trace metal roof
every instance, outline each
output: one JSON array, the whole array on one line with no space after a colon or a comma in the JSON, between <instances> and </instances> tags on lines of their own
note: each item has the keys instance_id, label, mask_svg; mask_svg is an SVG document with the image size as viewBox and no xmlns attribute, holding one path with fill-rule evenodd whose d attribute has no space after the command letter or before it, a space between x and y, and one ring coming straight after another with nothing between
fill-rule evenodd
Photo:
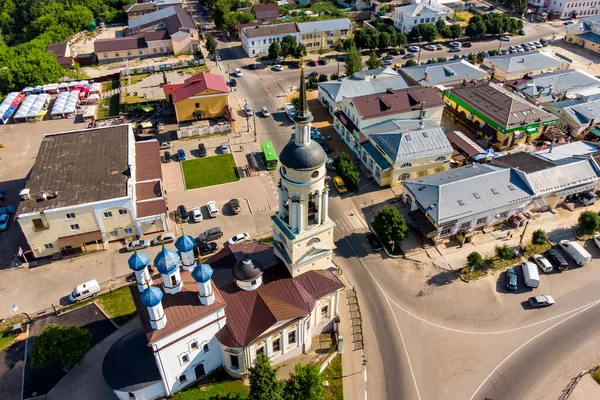
<instances>
[{"instance_id":1,"label":"metal roof","mask_svg":"<svg viewBox=\"0 0 600 400\"><path fill-rule=\"evenodd\" d=\"M529 173L522 173L526 181L533 190L535 194L542 195L555 192L577 186L594 182L598 180L599 175L593 166L594 161L590 159L564 159L561 161L567 161L563 164Z\"/></svg>"},{"instance_id":2,"label":"metal roof","mask_svg":"<svg viewBox=\"0 0 600 400\"><path fill-rule=\"evenodd\" d=\"M349 30L353 27L351 21L347 18L343 18L341 19L325 20L310 22L306 22L298 23L298 27L301 33L308 33L330 31L345 30Z\"/></svg>"},{"instance_id":3,"label":"metal roof","mask_svg":"<svg viewBox=\"0 0 600 400\"><path fill-rule=\"evenodd\" d=\"M427 1L421 1L420 3L397 7L396 11L412 17L418 16L423 12L429 10L438 13L447 13L451 11L451 9L445 6L434 0L429 0Z\"/></svg>"},{"instance_id":4,"label":"metal roof","mask_svg":"<svg viewBox=\"0 0 600 400\"><path fill-rule=\"evenodd\" d=\"M390 120L364 128L360 131L367 137L374 134L395 133L405 133L413 130L434 128L439 126L436 122L428 119L423 120L413 119L408 120Z\"/></svg>"},{"instance_id":5,"label":"metal roof","mask_svg":"<svg viewBox=\"0 0 600 400\"><path fill-rule=\"evenodd\" d=\"M358 113L363 120L404 113L425 109L443 107L444 103L441 96L435 88L429 87L414 86L409 88L397 90L389 89L384 93L379 93L353 98L352 101Z\"/></svg>"},{"instance_id":6,"label":"metal roof","mask_svg":"<svg viewBox=\"0 0 600 400\"><path fill-rule=\"evenodd\" d=\"M128 27L130 29L154 22L171 16L176 14L175 7L168 7L138 17L128 21Z\"/></svg>"},{"instance_id":7,"label":"metal roof","mask_svg":"<svg viewBox=\"0 0 600 400\"><path fill-rule=\"evenodd\" d=\"M450 143L441 127L435 127L402 133L390 134L375 134L371 135L371 140L380 148L396 163L403 163L428 157L443 156L453 153L453 149Z\"/></svg>"},{"instance_id":8,"label":"metal roof","mask_svg":"<svg viewBox=\"0 0 600 400\"><path fill-rule=\"evenodd\" d=\"M584 40L594 42L592 43L600 44L600 35L594 32L587 32L577 35L580 38Z\"/></svg>"},{"instance_id":9,"label":"metal roof","mask_svg":"<svg viewBox=\"0 0 600 400\"><path fill-rule=\"evenodd\" d=\"M446 62L409 67L405 68L400 68L402 72L410 77L418 83L441 84L458 80L462 80L485 79L487 73L465 60L454 60ZM427 78L425 82L425 74L427 74Z\"/></svg>"},{"instance_id":10,"label":"metal roof","mask_svg":"<svg viewBox=\"0 0 600 400\"><path fill-rule=\"evenodd\" d=\"M274 36L286 34L291 34L299 32L298 24L294 23L290 23L270 25L262 25L242 28L242 32L249 38L254 38L268 36Z\"/></svg>"},{"instance_id":11,"label":"metal roof","mask_svg":"<svg viewBox=\"0 0 600 400\"><path fill-rule=\"evenodd\" d=\"M367 142L362 145L363 148L380 168L384 171L392 167L389 162L380 151L376 148L374 144L370 142Z\"/></svg>"},{"instance_id":12,"label":"metal roof","mask_svg":"<svg viewBox=\"0 0 600 400\"><path fill-rule=\"evenodd\" d=\"M555 161L576 156L583 156L597 152L599 149L596 145L589 143L581 141L577 141L575 142L569 143L561 145L556 145L552 148L549 148L536 152L536 154L549 160Z\"/></svg>"},{"instance_id":13,"label":"metal roof","mask_svg":"<svg viewBox=\"0 0 600 400\"><path fill-rule=\"evenodd\" d=\"M580 70L569 69L567 70L557 71L533 76L531 79L524 79L516 88L526 95L532 97L539 97L540 101L552 101L558 94L558 97L564 93L568 94L581 93L591 89L595 89L600 88L600 79Z\"/></svg>"},{"instance_id":14,"label":"metal roof","mask_svg":"<svg viewBox=\"0 0 600 400\"><path fill-rule=\"evenodd\" d=\"M354 77L350 78L345 78L341 80L319 83L319 89L325 91L336 103L341 102L344 97L352 98L360 96L386 92L387 89L403 89L413 86L406 77L399 75L390 77L372 79L370 80L358 79ZM362 71L365 73L370 71Z\"/></svg>"},{"instance_id":15,"label":"metal roof","mask_svg":"<svg viewBox=\"0 0 600 400\"><path fill-rule=\"evenodd\" d=\"M533 71L546 68L553 68L558 67L567 63L545 52L535 51L531 51L527 53L510 54L497 56L486 58L485 62L489 62L497 68L509 73L513 73Z\"/></svg>"},{"instance_id":16,"label":"metal roof","mask_svg":"<svg viewBox=\"0 0 600 400\"><path fill-rule=\"evenodd\" d=\"M593 118L596 122L600 121L600 94L595 94L597 95L588 96L584 98L575 100L569 100L548 104L550 109L562 109L567 114L576 122L581 126L588 125Z\"/></svg>"}]
</instances>

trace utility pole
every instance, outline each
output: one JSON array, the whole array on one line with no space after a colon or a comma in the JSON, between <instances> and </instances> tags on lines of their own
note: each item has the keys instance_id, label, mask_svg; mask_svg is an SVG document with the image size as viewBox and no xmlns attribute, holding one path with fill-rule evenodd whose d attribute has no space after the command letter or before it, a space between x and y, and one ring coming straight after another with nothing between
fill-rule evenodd
<instances>
[{"instance_id":1,"label":"utility pole","mask_svg":"<svg viewBox=\"0 0 600 400\"><path fill-rule=\"evenodd\" d=\"M529 220L527 220L520 238L518 248L519 252L521 249L522 244L529 222Z\"/></svg>"},{"instance_id":2,"label":"utility pole","mask_svg":"<svg viewBox=\"0 0 600 400\"><path fill-rule=\"evenodd\" d=\"M253 114L253 120L254 128L254 132L255 138L257 134L256 125L256 110Z\"/></svg>"}]
</instances>

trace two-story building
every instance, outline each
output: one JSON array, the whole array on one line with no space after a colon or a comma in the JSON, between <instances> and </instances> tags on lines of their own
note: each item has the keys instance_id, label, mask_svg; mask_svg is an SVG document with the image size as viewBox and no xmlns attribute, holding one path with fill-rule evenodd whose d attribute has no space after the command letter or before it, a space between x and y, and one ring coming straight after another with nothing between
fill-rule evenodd
<instances>
[{"instance_id":1,"label":"two-story building","mask_svg":"<svg viewBox=\"0 0 600 400\"><path fill-rule=\"evenodd\" d=\"M300 40L300 31L296 22L290 23L270 25L262 25L245 27L241 29L242 43L242 47L249 57L256 57L267 54L271 43L276 42L280 42L285 36L290 35L296 38L298 43Z\"/></svg>"},{"instance_id":2,"label":"two-story building","mask_svg":"<svg viewBox=\"0 0 600 400\"><path fill-rule=\"evenodd\" d=\"M558 125L562 127L576 140L581 140L589 133L600 137L600 92L598 94L587 96L581 98L546 104L544 108L558 118Z\"/></svg>"},{"instance_id":3,"label":"two-story building","mask_svg":"<svg viewBox=\"0 0 600 400\"><path fill-rule=\"evenodd\" d=\"M394 27L408 35L414 26L425 23L433 24L435 25L438 20L445 20L453 17L454 11L450 8L445 6L434 0L424 0L418 3L394 8Z\"/></svg>"},{"instance_id":4,"label":"two-story building","mask_svg":"<svg viewBox=\"0 0 600 400\"><path fill-rule=\"evenodd\" d=\"M568 0L554 0L550 1L546 0L528 0L528 3L535 9L537 9L537 14L547 13L550 19L572 19L590 16L597 15L600 8L600 1L596 0L590 1Z\"/></svg>"},{"instance_id":5,"label":"two-story building","mask_svg":"<svg viewBox=\"0 0 600 400\"><path fill-rule=\"evenodd\" d=\"M341 19L337 19L298 23L300 34L300 42L305 44L308 52L317 51L320 49L332 49L338 43L352 35L353 29L352 22L346 17Z\"/></svg>"},{"instance_id":6,"label":"two-story building","mask_svg":"<svg viewBox=\"0 0 600 400\"><path fill-rule=\"evenodd\" d=\"M167 213L163 190L158 144L157 140L135 143L132 127L128 124L116 126L46 135L43 140L25 189L21 191L21 201L15 216L35 257L64 257L106 249L109 241L130 240L142 235L167 229Z\"/></svg>"},{"instance_id":7,"label":"two-story building","mask_svg":"<svg viewBox=\"0 0 600 400\"><path fill-rule=\"evenodd\" d=\"M47 52L55 55L58 63L59 64L64 67L71 67L74 62L74 55L72 51L71 47L68 41L64 41L64 42L48 45Z\"/></svg>"},{"instance_id":8,"label":"two-story building","mask_svg":"<svg viewBox=\"0 0 600 400\"><path fill-rule=\"evenodd\" d=\"M597 54L600 54L600 15L595 15L592 17L586 17L582 18L575 24L566 27L566 33L563 39L566 42L580 45L582 47ZM597 13L600 6L597 8L587 11L593 11ZM595 2L600 4L598 1Z\"/></svg>"},{"instance_id":9,"label":"two-story building","mask_svg":"<svg viewBox=\"0 0 600 400\"><path fill-rule=\"evenodd\" d=\"M445 62L421 65L410 67L401 68L400 73L406 77L409 81L415 85L426 86L435 86L439 85L446 86L455 86L467 82L481 81L487 79L487 74L476 66L465 60L461 59L459 60L452 60Z\"/></svg>"},{"instance_id":10,"label":"two-story building","mask_svg":"<svg viewBox=\"0 0 600 400\"><path fill-rule=\"evenodd\" d=\"M569 63L545 51L536 50L525 53L518 53L501 55L490 57L486 57L481 66L488 71L492 78L500 82L511 80L520 79L527 75L530 76L569 69Z\"/></svg>"}]
</instances>

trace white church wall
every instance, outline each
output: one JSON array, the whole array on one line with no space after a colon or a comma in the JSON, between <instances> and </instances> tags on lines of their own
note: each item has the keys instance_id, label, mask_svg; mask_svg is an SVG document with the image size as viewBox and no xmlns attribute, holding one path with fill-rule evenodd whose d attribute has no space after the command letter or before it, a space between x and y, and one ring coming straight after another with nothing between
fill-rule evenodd
<instances>
[{"instance_id":1,"label":"white church wall","mask_svg":"<svg viewBox=\"0 0 600 400\"><path fill-rule=\"evenodd\" d=\"M150 386L132 392L128 392L114 391L114 393L118 399L123 400L132 400L130 393L134 395L134 400L153 400L161 398L165 396L166 394L164 386L162 382L158 382Z\"/></svg>"}]
</instances>

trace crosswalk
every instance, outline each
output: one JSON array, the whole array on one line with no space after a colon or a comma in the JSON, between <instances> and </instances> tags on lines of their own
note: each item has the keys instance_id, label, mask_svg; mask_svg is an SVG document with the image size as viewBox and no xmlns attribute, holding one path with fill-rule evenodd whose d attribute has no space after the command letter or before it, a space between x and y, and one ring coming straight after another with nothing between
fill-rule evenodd
<instances>
[{"instance_id":1,"label":"crosswalk","mask_svg":"<svg viewBox=\"0 0 600 400\"><path fill-rule=\"evenodd\" d=\"M334 218L334 222L336 223L336 231L340 234L348 234L352 232L357 232L367 230L368 226L367 222L361 212L354 209L343 211L338 218Z\"/></svg>"}]
</instances>

